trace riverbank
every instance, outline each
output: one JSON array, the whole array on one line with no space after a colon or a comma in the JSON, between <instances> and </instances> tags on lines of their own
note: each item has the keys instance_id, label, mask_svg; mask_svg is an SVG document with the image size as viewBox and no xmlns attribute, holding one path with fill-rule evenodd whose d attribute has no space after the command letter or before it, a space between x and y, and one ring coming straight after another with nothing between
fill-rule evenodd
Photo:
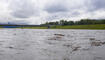
<instances>
[{"instance_id":1,"label":"riverbank","mask_svg":"<svg viewBox=\"0 0 105 60\"><path fill-rule=\"evenodd\" d=\"M100 29L104 30L105 28L105 24L97 24L95 25L76 25L64 26L51 26L50 29L97 29L102 30ZM48 27L21 27L24 29L48 29Z\"/></svg>"},{"instance_id":2,"label":"riverbank","mask_svg":"<svg viewBox=\"0 0 105 60\"><path fill-rule=\"evenodd\" d=\"M105 29L105 24L98 24L96 25L78 25L66 26L56 26L56 29Z\"/></svg>"},{"instance_id":3,"label":"riverbank","mask_svg":"<svg viewBox=\"0 0 105 60\"><path fill-rule=\"evenodd\" d=\"M101 30L105 30L105 24L97 24L93 25L73 25L61 26L62 25L57 26L55 25L47 27L49 26L40 26L42 27L38 26L28 26L22 27L24 26L20 27L16 27L18 26L14 27L14 25L12 26L5 27L1 26L0 29L3 28L14 28L27 29L90 29Z\"/></svg>"}]
</instances>

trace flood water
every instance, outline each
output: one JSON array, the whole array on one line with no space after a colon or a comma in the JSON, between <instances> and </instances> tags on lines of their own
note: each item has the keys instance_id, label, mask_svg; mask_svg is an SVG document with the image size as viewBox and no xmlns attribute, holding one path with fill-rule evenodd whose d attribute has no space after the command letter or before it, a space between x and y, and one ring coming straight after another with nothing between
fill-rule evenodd
<instances>
[{"instance_id":1,"label":"flood water","mask_svg":"<svg viewBox=\"0 0 105 60\"><path fill-rule=\"evenodd\" d=\"M49 30L51 29L0 29L0 60L105 60L105 30L72 30L68 29L64 30L60 29L56 30L58 29L53 30L55 29Z\"/></svg>"}]
</instances>

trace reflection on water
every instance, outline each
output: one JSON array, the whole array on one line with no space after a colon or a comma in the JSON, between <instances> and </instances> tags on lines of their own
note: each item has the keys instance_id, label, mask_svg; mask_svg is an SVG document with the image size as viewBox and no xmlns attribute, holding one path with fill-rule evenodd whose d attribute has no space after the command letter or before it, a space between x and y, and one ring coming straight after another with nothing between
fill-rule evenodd
<instances>
[{"instance_id":1,"label":"reflection on water","mask_svg":"<svg viewBox=\"0 0 105 60\"><path fill-rule=\"evenodd\" d=\"M31 29L1 29L0 32L0 60L105 60L105 51L104 53L105 47L105 30L68 30L51 30Z\"/></svg>"}]
</instances>

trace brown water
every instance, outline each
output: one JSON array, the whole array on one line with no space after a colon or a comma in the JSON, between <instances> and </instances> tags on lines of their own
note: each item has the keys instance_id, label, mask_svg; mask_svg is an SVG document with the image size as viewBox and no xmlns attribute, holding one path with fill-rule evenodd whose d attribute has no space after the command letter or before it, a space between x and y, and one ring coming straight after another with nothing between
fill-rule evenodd
<instances>
[{"instance_id":1,"label":"brown water","mask_svg":"<svg viewBox=\"0 0 105 60\"><path fill-rule=\"evenodd\" d=\"M44 29L46 30L36 29L0 29L0 60L105 60L105 30L68 30L63 30L61 29L57 30Z\"/></svg>"}]
</instances>

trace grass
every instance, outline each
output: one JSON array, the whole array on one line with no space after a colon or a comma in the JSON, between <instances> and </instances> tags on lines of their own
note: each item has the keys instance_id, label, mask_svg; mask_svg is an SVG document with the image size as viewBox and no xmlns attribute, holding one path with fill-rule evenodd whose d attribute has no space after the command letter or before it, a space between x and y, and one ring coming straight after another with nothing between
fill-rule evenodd
<instances>
[{"instance_id":1,"label":"grass","mask_svg":"<svg viewBox=\"0 0 105 60\"><path fill-rule=\"evenodd\" d=\"M102 30L104 30L105 28L105 24L98 24L94 25L76 25L64 26L52 26L50 29L94 29L99 30L97 29ZM47 27L23 27L23 29L48 29Z\"/></svg>"},{"instance_id":2,"label":"grass","mask_svg":"<svg viewBox=\"0 0 105 60\"><path fill-rule=\"evenodd\" d=\"M50 30L51 29L92 29L99 30L97 29L101 30L105 30L105 24L98 24L94 25L75 25L63 26L51 26ZM25 29L48 29L48 27L20 27L18 28Z\"/></svg>"},{"instance_id":3,"label":"grass","mask_svg":"<svg viewBox=\"0 0 105 60\"><path fill-rule=\"evenodd\" d=\"M47 27L21 27L19 28L26 29L47 29Z\"/></svg>"},{"instance_id":4,"label":"grass","mask_svg":"<svg viewBox=\"0 0 105 60\"><path fill-rule=\"evenodd\" d=\"M56 26L56 28L52 27L52 29L105 29L105 24L97 24L95 25L78 25L66 26Z\"/></svg>"}]
</instances>

